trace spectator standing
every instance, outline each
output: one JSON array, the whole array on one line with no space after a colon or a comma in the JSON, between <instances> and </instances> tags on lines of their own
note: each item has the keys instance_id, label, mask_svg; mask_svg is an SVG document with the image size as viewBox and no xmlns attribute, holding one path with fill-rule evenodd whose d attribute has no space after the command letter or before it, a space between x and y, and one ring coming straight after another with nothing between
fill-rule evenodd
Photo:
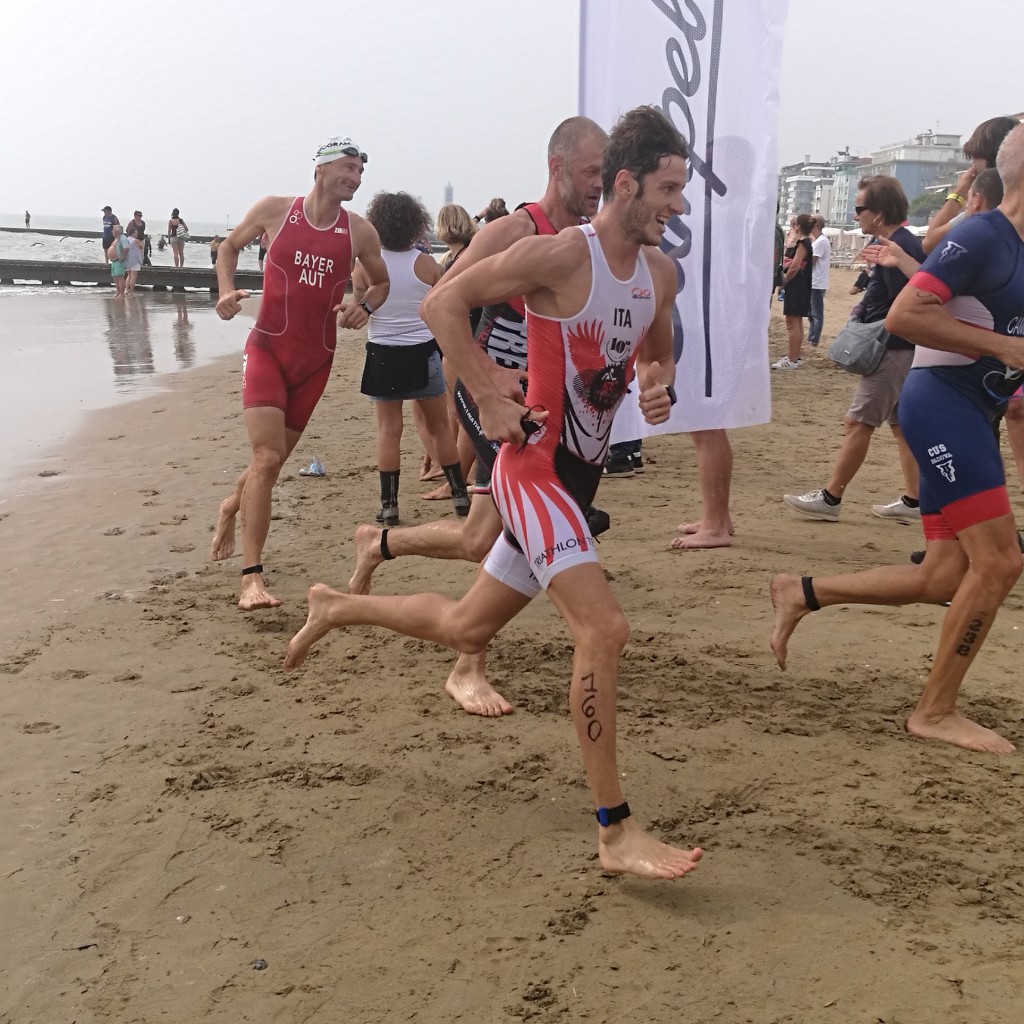
<instances>
[{"instance_id":1,"label":"spectator standing","mask_svg":"<svg viewBox=\"0 0 1024 1024\"><path fill-rule=\"evenodd\" d=\"M784 291L783 306L787 332L787 355L771 365L774 370L795 370L801 366L801 352L804 336L803 319L810 315L812 250L810 234L814 224L813 216L805 213L796 218L796 228L798 236L796 242L785 250L784 260L785 272L783 280Z\"/></svg>"},{"instance_id":2,"label":"spectator standing","mask_svg":"<svg viewBox=\"0 0 1024 1024\"><path fill-rule=\"evenodd\" d=\"M188 237L188 224L181 218L179 208L173 208L168 224L167 235L172 252L175 268L184 267L184 244Z\"/></svg>"},{"instance_id":3,"label":"spectator standing","mask_svg":"<svg viewBox=\"0 0 1024 1024\"><path fill-rule=\"evenodd\" d=\"M125 251L125 276L127 293L134 293L138 273L143 263L143 247L138 235L138 229L135 221L130 221L124 233Z\"/></svg>"},{"instance_id":4,"label":"spectator standing","mask_svg":"<svg viewBox=\"0 0 1024 1024\"><path fill-rule=\"evenodd\" d=\"M872 513L882 518L912 521L920 519L917 465L903 438L898 419L898 399L913 358L913 344L891 332L883 358L874 372L860 378L844 422L844 439L826 486L801 495L785 494L784 501L795 511L810 518L825 521L838 521L844 492L865 460L874 431L884 423L888 423L898 444L905 487L903 496L886 505L873 506ZM925 258L920 240L903 226L908 210L907 197L899 181L893 177L878 175L860 180L855 201L856 217L864 234L890 240L919 263ZM860 322L873 323L884 320L896 298L909 281L900 268L878 264L874 268L862 301L858 308Z\"/></svg>"},{"instance_id":5,"label":"spectator standing","mask_svg":"<svg viewBox=\"0 0 1024 1024\"><path fill-rule=\"evenodd\" d=\"M807 340L810 346L815 347L819 345L823 325L824 311L824 299L828 287L831 256L831 244L829 238L824 234L825 218L820 215L815 215L811 236L812 246L811 291L809 327Z\"/></svg>"},{"instance_id":6,"label":"spectator standing","mask_svg":"<svg viewBox=\"0 0 1024 1024\"><path fill-rule=\"evenodd\" d=\"M111 207L108 205L102 208L102 237L101 246L104 252L105 262L110 263L111 261L108 255L108 251L114 240L114 227L120 225L120 221L112 211Z\"/></svg>"},{"instance_id":7,"label":"spectator standing","mask_svg":"<svg viewBox=\"0 0 1024 1024\"><path fill-rule=\"evenodd\" d=\"M31 217L30 213L27 209L25 212L25 228L29 230L31 222Z\"/></svg>"}]
</instances>

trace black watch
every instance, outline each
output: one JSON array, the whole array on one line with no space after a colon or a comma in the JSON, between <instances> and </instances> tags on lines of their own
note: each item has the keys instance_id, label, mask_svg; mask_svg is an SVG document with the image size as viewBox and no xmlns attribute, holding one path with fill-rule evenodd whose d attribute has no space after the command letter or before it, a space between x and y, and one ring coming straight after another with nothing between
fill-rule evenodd
<instances>
[{"instance_id":1,"label":"black watch","mask_svg":"<svg viewBox=\"0 0 1024 1024\"><path fill-rule=\"evenodd\" d=\"M670 384L665 386L666 392L668 395L670 401L670 405L673 406L677 403L678 399L674 386Z\"/></svg>"},{"instance_id":2,"label":"black watch","mask_svg":"<svg viewBox=\"0 0 1024 1024\"><path fill-rule=\"evenodd\" d=\"M365 300L359 303L360 307L366 312L368 316L373 315L374 311Z\"/></svg>"}]
</instances>

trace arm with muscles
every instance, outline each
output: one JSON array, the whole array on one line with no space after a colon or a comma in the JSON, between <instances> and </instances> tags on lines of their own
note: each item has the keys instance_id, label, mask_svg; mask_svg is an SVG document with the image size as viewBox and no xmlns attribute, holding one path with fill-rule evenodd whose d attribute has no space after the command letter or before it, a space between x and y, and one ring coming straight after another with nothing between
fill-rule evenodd
<instances>
[{"instance_id":1,"label":"arm with muscles","mask_svg":"<svg viewBox=\"0 0 1024 1024\"><path fill-rule=\"evenodd\" d=\"M353 246L353 256L358 262L360 271L361 295L357 298L354 290L352 301L344 301L335 307L338 327L346 329L360 329L368 323L369 315L386 301L390 288L390 281L386 265L381 254L380 239L374 227L362 217L350 214L350 228ZM353 289L357 288L354 269L353 274Z\"/></svg>"},{"instance_id":2,"label":"arm with muscles","mask_svg":"<svg viewBox=\"0 0 1024 1024\"><path fill-rule=\"evenodd\" d=\"M896 299L885 321L887 330L907 340L936 350L961 354L975 359L990 355L1010 367L1024 368L1024 339L1000 334L959 321L946 310L942 298L934 292L923 288L915 277Z\"/></svg>"},{"instance_id":3,"label":"arm with muscles","mask_svg":"<svg viewBox=\"0 0 1024 1024\"><path fill-rule=\"evenodd\" d=\"M487 437L493 440L520 444L526 439L521 422L524 417L524 402L519 380L523 373L499 367L476 343L469 325L469 312L474 307L494 304L523 294L532 308L537 299L557 317L557 295L545 285L549 281L566 279L585 265L579 244L584 243L581 234L578 238L551 236L524 238L505 251L480 261L441 281L422 301L421 314L456 373L474 397L480 411L481 424ZM530 419L539 422L546 418L547 412L535 411L529 414Z\"/></svg>"},{"instance_id":4,"label":"arm with muscles","mask_svg":"<svg viewBox=\"0 0 1024 1024\"><path fill-rule=\"evenodd\" d=\"M445 274L445 280L449 281L484 259L505 251L518 241L536 234L533 221L525 211L519 210L507 217L503 217L489 225L486 232L477 232L457 261Z\"/></svg>"},{"instance_id":5,"label":"arm with muscles","mask_svg":"<svg viewBox=\"0 0 1024 1024\"><path fill-rule=\"evenodd\" d=\"M672 312L675 302L676 272L671 260L657 249L647 248L645 252L655 285L658 304L655 317L637 352L636 367L637 380L640 388L639 407L647 423L657 425L667 420L675 403L674 382L677 369L673 360L673 337Z\"/></svg>"},{"instance_id":6,"label":"arm with muscles","mask_svg":"<svg viewBox=\"0 0 1024 1024\"><path fill-rule=\"evenodd\" d=\"M973 217L955 229L950 240L956 243L957 254L951 260L936 252L931 255L896 298L886 319L887 330L914 343L941 351L952 352L973 358L991 356L1010 367L1024 368L1024 338L1005 335L960 321L945 308L945 303L955 296L971 296L991 287L990 279L1000 243L983 217Z\"/></svg>"},{"instance_id":7,"label":"arm with muscles","mask_svg":"<svg viewBox=\"0 0 1024 1024\"><path fill-rule=\"evenodd\" d=\"M234 288L234 279L240 251L265 231L272 237L276 236L292 202L289 197L269 196L261 200L251 208L242 220L220 244L216 266L219 290L219 297L216 307L218 315L225 320L230 320L241 310L240 299L248 297L250 292Z\"/></svg>"},{"instance_id":8,"label":"arm with muscles","mask_svg":"<svg viewBox=\"0 0 1024 1024\"><path fill-rule=\"evenodd\" d=\"M930 254L933 250L952 228L952 222L964 210L968 193L978 173L976 167L972 165L960 175L955 190L950 193L942 207L935 214L922 241L923 249Z\"/></svg>"}]
</instances>

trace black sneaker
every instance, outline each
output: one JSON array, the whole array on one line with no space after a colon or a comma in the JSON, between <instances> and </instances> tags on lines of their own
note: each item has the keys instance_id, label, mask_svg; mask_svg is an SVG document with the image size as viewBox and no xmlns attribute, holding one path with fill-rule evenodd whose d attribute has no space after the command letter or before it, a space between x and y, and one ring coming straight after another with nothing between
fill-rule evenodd
<instances>
[{"instance_id":1,"label":"black sneaker","mask_svg":"<svg viewBox=\"0 0 1024 1024\"><path fill-rule=\"evenodd\" d=\"M642 454L638 452L630 456L631 463L635 474L643 474L645 469Z\"/></svg>"},{"instance_id":2,"label":"black sneaker","mask_svg":"<svg viewBox=\"0 0 1024 1024\"><path fill-rule=\"evenodd\" d=\"M390 527L397 526L399 519L399 509L397 505L384 506L376 513L375 518L376 522L384 526Z\"/></svg>"},{"instance_id":3,"label":"black sneaker","mask_svg":"<svg viewBox=\"0 0 1024 1024\"><path fill-rule=\"evenodd\" d=\"M631 457L627 455L613 455L608 457L603 472L606 477L626 478L630 478L634 476L634 465Z\"/></svg>"}]
</instances>

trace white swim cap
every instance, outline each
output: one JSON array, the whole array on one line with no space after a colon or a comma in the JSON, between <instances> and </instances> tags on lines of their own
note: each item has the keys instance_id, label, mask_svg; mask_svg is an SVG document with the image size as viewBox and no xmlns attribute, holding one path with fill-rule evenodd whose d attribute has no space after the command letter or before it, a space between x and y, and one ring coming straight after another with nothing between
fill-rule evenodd
<instances>
[{"instance_id":1,"label":"white swim cap","mask_svg":"<svg viewBox=\"0 0 1024 1024\"><path fill-rule=\"evenodd\" d=\"M368 157L350 137L332 137L323 143L318 149L314 157L314 164L318 166L345 157L360 157L364 165L368 162Z\"/></svg>"}]
</instances>

